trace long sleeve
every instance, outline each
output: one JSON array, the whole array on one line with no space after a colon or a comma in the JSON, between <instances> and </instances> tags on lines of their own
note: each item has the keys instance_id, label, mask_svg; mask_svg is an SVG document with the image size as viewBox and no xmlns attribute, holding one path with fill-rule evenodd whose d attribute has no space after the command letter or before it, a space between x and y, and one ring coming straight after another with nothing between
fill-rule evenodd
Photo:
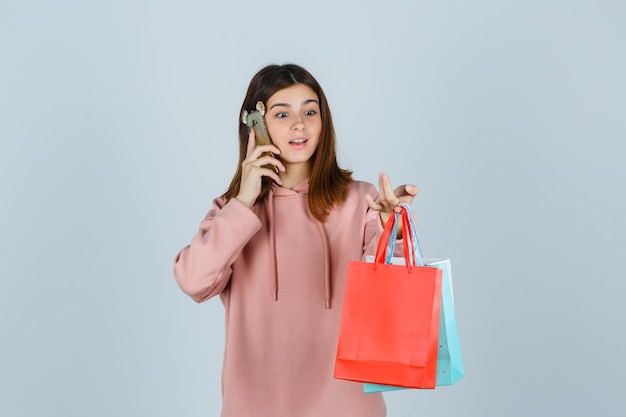
<instances>
[{"instance_id":1,"label":"long sleeve","mask_svg":"<svg viewBox=\"0 0 626 417\"><path fill-rule=\"evenodd\" d=\"M174 266L174 274L176 281L182 290L197 302L202 302L222 292L229 282L232 271L232 265L248 242L261 227L261 223L257 215L237 199L232 199L227 204L223 198L219 198L213 201L213 207L199 226L199 230L188 245L179 252L175 259Z\"/></svg>"},{"instance_id":2,"label":"long sleeve","mask_svg":"<svg viewBox=\"0 0 626 417\"><path fill-rule=\"evenodd\" d=\"M379 417L385 416L385 404L381 393L364 394L361 384L333 378L333 374L343 299L349 262L360 259L366 247L375 250L382 228L377 212L369 213L365 193L375 194L374 186L355 181L351 186L346 200L331 211L326 222L321 224L311 215L308 205L308 181L290 189L274 186L269 200L250 209L235 199L226 204L218 199L188 246L176 258L175 277L182 290L199 302L219 294L225 307L225 346L222 379L222 416L248 417L261 415L274 417L309 416Z\"/></svg>"}]
</instances>

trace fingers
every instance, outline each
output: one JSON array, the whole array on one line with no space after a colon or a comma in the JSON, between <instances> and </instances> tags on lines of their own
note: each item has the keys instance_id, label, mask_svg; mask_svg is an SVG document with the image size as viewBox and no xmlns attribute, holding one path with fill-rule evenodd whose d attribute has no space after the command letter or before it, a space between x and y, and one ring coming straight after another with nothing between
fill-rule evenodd
<instances>
[{"instance_id":1,"label":"fingers","mask_svg":"<svg viewBox=\"0 0 626 417\"><path fill-rule=\"evenodd\" d=\"M280 164L280 162L271 157L264 157L259 159L251 161L245 161L242 164L242 175L238 195L235 197L238 199L249 207L253 206L261 191L262 185L262 178L265 177L271 178L277 184L282 185L282 181L278 175L273 169L260 166L264 159L268 160L273 159Z\"/></svg>"},{"instance_id":2,"label":"fingers","mask_svg":"<svg viewBox=\"0 0 626 417\"><path fill-rule=\"evenodd\" d=\"M400 200L396 195L391 185L390 179L386 173L381 173L379 176L379 202L383 207L383 211L390 212L396 207L400 204Z\"/></svg>"},{"instance_id":3,"label":"fingers","mask_svg":"<svg viewBox=\"0 0 626 417\"><path fill-rule=\"evenodd\" d=\"M268 177L270 178L279 185L282 185L282 182L279 176L274 169L273 169L266 167L259 167L258 166L256 175L257 174L259 178L262 177ZM270 165L265 165L268 166Z\"/></svg>"},{"instance_id":4,"label":"fingers","mask_svg":"<svg viewBox=\"0 0 626 417\"><path fill-rule=\"evenodd\" d=\"M383 208L383 206L382 205L375 202L370 195L366 195L366 200L370 208L377 211L381 211Z\"/></svg>"},{"instance_id":5,"label":"fingers","mask_svg":"<svg viewBox=\"0 0 626 417\"><path fill-rule=\"evenodd\" d=\"M259 179L264 176L268 176L277 182L278 184L282 184L277 172L273 167L278 167L278 171L285 172L285 168L281 161L276 158L270 153L255 158L256 150L252 156L242 162L242 175L246 177L250 176Z\"/></svg>"},{"instance_id":6,"label":"fingers","mask_svg":"<svg viewBox=\"0 0 626 417\"><path fill-rule=\"evenodd\" d=\"M263 177L268 177L276 183L282 186L282 182L278 174L279 171L285 172L285 165L273 154L280 154L280 150L275 145L267 145L257 146L254 129L250 129L249 134L245 158L241 163L241 177L239 191L236 197L240 201L250 207L254 205L262 189L262 181Z\"/></svg>"},{"instance_id":7,"label":"fingers","mask_svg":"<svg viewBox=\"0 0 626 417\"><path fill-rule=\"evenodd\" d=\"M261 166L270 164L276 166L280 171L284 172L285 168L281 161L273 156L280 154L280 150L274 145L257 145L254 129L250 129L247 147L246 157L242 164L252 164L256 166Z\"/></svg>"},{"instance_id":8,"label":"fingers","mask_svg":"<svg viewBox=\"0 0 626 417\"><path fill-rule=\"evenodd\" d=\"M251 155L254 150L255 146L255 142L256 142L254 129L249 129L249 135L247 147L246 158L247 158Z\"/></svg>"},{"instance_id":9,"label":"fingers","mask_svg":"<svg viewBox=\"0 0 626 417\"><path fill-rule=\"evenodd\" d=\"M406 196L410 196L415 197L419 192L419 187L416 186L411 184L409 184L398 188L397 191L402 191L405 193L399 195L398 193L395 194L399 197Z\"/></svg>"},{"instance_id":10,"label":"fingers","mask_svg":"<svg viewBox=\"0 0 626 417\"><path fill-rule=\"evenodd\" d=\"M419 193L419 189L417 186L410 184L404 185L397 188L394 192L400 203L405 203L411 205L415 197Z\"/></svg>"},{"instance_id":11,"label":"fingers","mask_svg":"<svg viewBox=\"0 0 626 417\"><path fill-rule=\"evenodd\" d=\"M366 200L370 208L374 210L389 213L398 205L400 201L395 195L390 182L389 177L384 172L379 175L379 197L377 201L374 201L370 195L366 195Z\"/></svg>"},{"instance_id":12,"label":"fingers","mask_svg":"<svg viewBox=\"0 0 626 417\"><path fill-rule=\"evenodd\" d=\"M255 151L252 157L244 162L245 164L258 167L268 168L275 172L285 172L286 169L282 162L278 159L270 152L265 152L261 155L257 156Z\"/></svg>"},{"instance_id":13,"label":"fingers","mask_svg":"<svg viewBox=\"0 0 626 417\"><path fill-rule=\"evenodd\" d=\"M411 204L415 196L419 193L419 189L417 186L410 184L400 186L394 190L392 187L389 177L386 173L381 173L379 176L379 198L376 202L369 195L365 197L368 205L371 209L385 213L390 213L394 210L399 211L399 204L404 203Z\"/></svg>"}]
</instances>

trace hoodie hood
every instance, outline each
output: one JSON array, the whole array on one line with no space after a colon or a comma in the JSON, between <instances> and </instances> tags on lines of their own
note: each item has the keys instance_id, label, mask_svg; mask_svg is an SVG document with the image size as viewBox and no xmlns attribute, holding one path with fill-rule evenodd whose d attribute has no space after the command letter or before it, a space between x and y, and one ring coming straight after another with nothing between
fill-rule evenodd
<instances>
[{"instance_id":1,"label":"hoodie hood","mask_svg":"<svg viewBox=\"0 0 626 417\"><path fill-rule=\"evenodd\" d=\"M277 267L275 227L275 216L274 207L275 199L286 198L303 198L308 200L308 179L306 179L292 189L283 188L275 184L271 187L268 195L264 202L265 206L266 219L269 229L269 244L271 268L273 277L273 294L274 300L278 300L279 284L279 279ZM323 223L314 218L308 209L307 212L310 219L316 225L323 252L324 262L323 269L324 291L324 298L325 308L330 309L332 295L330 265L330 254L328 237ZM306 202L308 208L308 201Z\"/></svg>"}]
</instances>

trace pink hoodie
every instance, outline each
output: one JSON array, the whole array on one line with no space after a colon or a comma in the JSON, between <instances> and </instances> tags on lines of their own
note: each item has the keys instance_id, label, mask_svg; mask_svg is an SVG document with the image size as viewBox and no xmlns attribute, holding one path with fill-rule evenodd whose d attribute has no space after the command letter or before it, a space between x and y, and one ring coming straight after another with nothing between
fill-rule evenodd
<instances>
[{"instance_id":1,"label":"pink hoodie","mask_svg":"<svg viewBox=\"0 0 626 417\"><path fill-rule=\"evenodd\" d=\"M223 198L217 198L192 241L176 256L174 272L176 280L182 290L196 301L201 302L219 294L225 307L226 342L222 373L222 417L380 417L387 415L381 393L364 394L362 384L333 378L338 333L348 262L374 253L382 230L378 213L369 209L364 196L378 197L373 184L357 181L351 183L347 200L333 210L325 223L317 222L310 213L307 200L308 180L290 190L273 185L267 200L251 209L234 198L226 204Z\"/></svg>"}]
</instances>

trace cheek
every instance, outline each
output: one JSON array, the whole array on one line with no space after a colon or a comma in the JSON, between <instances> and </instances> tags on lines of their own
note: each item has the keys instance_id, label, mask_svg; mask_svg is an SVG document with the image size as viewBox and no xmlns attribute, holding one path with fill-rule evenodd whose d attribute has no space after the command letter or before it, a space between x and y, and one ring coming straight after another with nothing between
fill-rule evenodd
<instances>
[{"instance_id":1,"label":"cheek","mask_svg":"<svg viewBox=\"0 0 626 417\"><path fill-rule=\"evenodd\" d=\"M277 133L281 131L288 130L290 126L290 125L289 121L285 118L266 118L265 121L266 126L268 130L269 131L273 131L277 132Z\"/></svg>"},{"instance_id":2,"label":"cheek","mask_svg":"<svg viewBox=\"0 0 626 417\"><path fill-rule=\"evenodd\" d=\"M317 127L316 132L317 142L319 143L320 138L322 133L322 127L320 123L320 126Z\"/></svg>"},{"instance_id":3,"label":"cheek","mask_svg":"<svg viewBox=\"0 0 626 417\"><path fill-rule=\"evenodd\" d=\"M266 126L269 134L272 139L277 138L278 138L280 131L275 124L270 123L266 123Z\"/></svg>"},{"instance_id":4,"label":"cheek","mask_svg":"<svg viewBox=\"0 0 626 417\"><path fill-rule=\"evenodd\" d=\"M313 151L317 150L318 147L319 149L320 144L320 140L319 135L318 135L314 142L314 144L312 148Z\"/></svg>"}]
</instances>

